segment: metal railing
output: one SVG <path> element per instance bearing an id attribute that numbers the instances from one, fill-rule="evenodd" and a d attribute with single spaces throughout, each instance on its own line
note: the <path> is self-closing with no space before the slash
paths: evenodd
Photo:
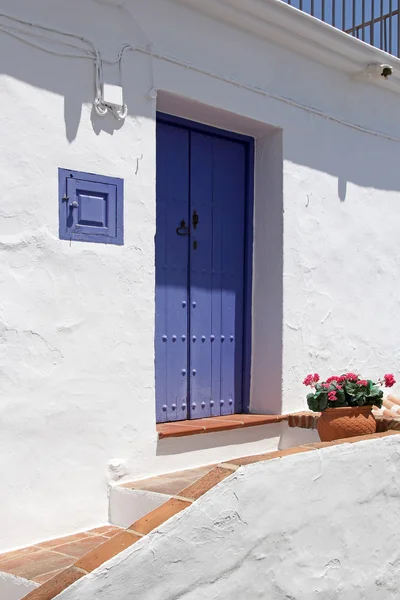
<path id="1" fill-rule="evenodd" d="M 399 0 L 282 0 L 289 4 L 337 28 L 395 56 L 400 57 L 400 35 Z"/>

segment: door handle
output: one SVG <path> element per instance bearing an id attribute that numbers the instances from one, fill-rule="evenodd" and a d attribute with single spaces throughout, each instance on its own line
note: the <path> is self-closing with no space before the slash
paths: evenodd
<path id="1" fill-rule="evenodd" d="M 181 236 L 185 236 L 189 235 L 190 232 L 188 227 L 186 225 L 185 220 L 182 220 L 179 227 L 177 228 L 176 229 L 176 233 Z"/>
<path id="2" fill-rule="evenodd" d="M 199 218 L 197 213 L 195 209 L 193 212 L 192 221 L 193 227 L 195 230 L 197 226 L 199 221 Z"/>

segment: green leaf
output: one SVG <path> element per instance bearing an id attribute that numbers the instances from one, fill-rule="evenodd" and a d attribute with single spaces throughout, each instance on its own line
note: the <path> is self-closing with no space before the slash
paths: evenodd
<path id="1" fill-rule="evenodd" d="M 328 396 L 326 392 L 325 394 L 321 395 L 319 402 L 319 410 L 322 411 L 326 409 L 328 405 Z"/>
<path id="2" fill-rule="evenodd" d="M 315 397 L 314 395 L 308 395 L 312 397 L 307 398 L 307 401 L 309 409 L 315 412 L 319 412 L 319 405 L 318 401 Z"/>
<path id="3" fill-rule="evenodd" d="M 378 386 L 373 384 L 370 388 L 368 392 L 367 396 L 371 398 L 379 398 L 383 396 L 383 392 L 382 391 Z"/>
<path id="4" fill-rule="evenodd" d="M 346 396 L 344 391 L 342 390 L 338 390 L 336 394 L 337 400 L 337 401 L 333 403 L 335 406 L 340 407 L 346 406 Z"/>
<path id="5" fill-rule="evenodd" d="M 359 385 L 358 387 L 355 383 L 349 382 L 347 382 L 345 386 L 345 392 L 351 396 L 354 396 L 358 393 L 359 389 Z"/>

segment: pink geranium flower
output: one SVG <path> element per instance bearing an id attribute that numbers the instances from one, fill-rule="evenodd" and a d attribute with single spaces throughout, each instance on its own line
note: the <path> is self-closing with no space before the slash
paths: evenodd
<path id="1" fill-rule="evenodd" d="M 333 402 L 337 400 L 336 392 L 334 391 L 332 391 L 328 393 L 328 399 L 329 401 L 333 401 Z"/>
<path id="2" fill-rule="evenodd" d="M 352 382 L 357 382 L 358 378 L 358 375 L 352 372 L 345 374 L 343 377 L 349 381 Z"/>
<path id="3" fill-rule="evenodd" d="M 316 372 L 315 374 L 311 374 L 307 375 L 303 382 L 304 385 L 308 386 L 312 386 L 316 384 L 319 380 L 320 378 L 318 374 Z"/>
<path id="4" fill-rule="evenodd" d="M 392 387 L 396 382 L 394 377 L 393 374 L 385 374 L 384 377 L 384 382 L 386 387 Z"/>

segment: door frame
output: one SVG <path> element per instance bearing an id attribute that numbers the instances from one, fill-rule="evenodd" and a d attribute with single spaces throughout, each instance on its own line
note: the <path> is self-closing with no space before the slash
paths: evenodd
<path id="1" fill-rule="evenodd" d="M 242 413 L 248 413 L 250 408 L 251 369 L 252 355 L 252 311 L 253 283 L 253 252 L 254 230 L 254 180 L 255 158 L 255 141 L 253 137 L 229 131 L 173 115 L 156 111 L 156 127 L 158 122 L 179 126 L 189 130 L 212 134 L 218 137 L 234 141 L 239 141 L 245 145 L 246 153 L 245 213 L 244 270 L 244 291 L 243 330 L 243 351 L 242 408 Z"/>

